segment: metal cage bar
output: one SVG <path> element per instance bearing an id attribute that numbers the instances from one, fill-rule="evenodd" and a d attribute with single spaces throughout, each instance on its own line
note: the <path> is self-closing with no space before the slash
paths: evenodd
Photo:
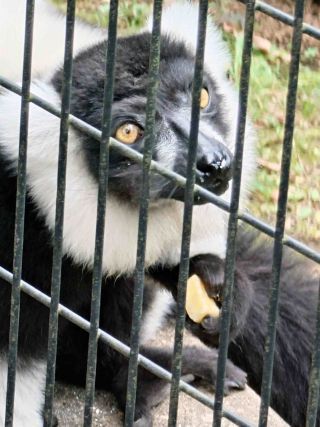
<path id="1" fill-rule="evenodd" d="M 265 351 L 261 391 L 261 400 L 259 426 L 262 427 L 267 425 L 268 411 L 270 401 L 274 354 L 276 335 L 276 325 L 278 309 L 282 255 L 283 246 L 282 241 L 284 233 L 290 172 L 291 157 L 292 149 L 298 82 L 301 44 L 302 40 L 302 28 L 304 13 L 304 0 L 296 0 L 295 7 L 295 18 L 293 35 L 292 40 L 291 59 L 289 77 L 287 100 L 285 126 L 281 165 L 281 172 L 277 212 L 276 227 L 274 241 L 273 261 L 272 270 L 272 283 L 269 304 L 269 310 L 267 332 L 265 343 Z"/>
<path id="2" fill-rule="evenodd" d="M 15 217 L 14 251 L 13 268 L 13 276 L 11 302 L 8 359 L 7 386 L 6 401 L 5 427 L 10 427 L 13 425 L 14 403 L 16 370 L 17 364 L 19 329 L 20 305 L 20 285 L 22 270 L 25 214 L 26 186 L 27 153 L 28 137 L 29 111 L 30 88 L 31 82 L 32 49 L 33 39 L 34 7 L 34 0 L 28 0 L 26 4 L 25 32 L 22 83 L 19 146 L 19 150 L 17 180 L 16 206 Z"/>
<path id="3" fill-rule="evenodd" d="M 160 45 L 161 0 L 154 0 L 154 22 L 150 52 L 150 60 L 145 151 L 143 156 L 110 137 L 110 117 L 113 89 L 113 76 L 117 30 L 117 0 L 111 0 L 106 70 L 107 79 L 105 86 L 102 132 L 69 114 L 70 90 L 72 70 L 72 40 L 75 0 L 68 0 L 64 74 L 61 111 L 45 100 L 30 93 L 32 36 L 34 0 L 27 0 L 23 76 L 22 88 L 0 76 L 0 85 L 21 96 L 21 109 L 15 238 L 13 274 L 0 266 L 0 277 L 12 284 L 12 297 L 10 323 L 10 342 L 8 358 L 8 379 L 5 426 L 12 426 L 19 325 L 20 290 L 50 308 L 47 383 L 45 413 L 45 425 L 51 425 L 54 385 L 58 316 L 62 316 L 89 333 L 89 337 L 84 425 L 90 426 L 92 422 L 92 408 L 94 397 L 97 348 L 100 339 L 129 359 L 126 418 L 126 425 L 131 427 L 134 417 L 138 364 L 172 384 L 169 417 L 169 426 L 176 425 L 179 390 L 185 392 L 214 411 L 214 426 L 220 426 L 222 416 L 241 426 L 251 426 L 248 422 L 232 412 L 223 409 L 223 389 L 234 276 L 235 241 L 238 218 L 274 239 L 273 282 L 268 325 L 259 426 L 266 426 L 272 379 L 272 371 L 282 250 L 283 245 L 287 246 L 320 264 L 320 253 L 295 239 L 284 235 L 284 229 L 289 178 L 301 41 L 303 33 L 320 40 L 320 30 L 303 22 L 304 0 L 296 0 L 295 17 L 259 0 L 237 0 L 247 5 L 247 9 L 240 89 L 239 114 L 236 149 L 236 163 L 231 204 L 226 202 L 198 185 L 194 185 L 194 162 L 196 145 L 202 72 L 201 58 L 203 54 L 207 0 L 201 0 L 199 8 L 198 45 L 196 59 L 187 179 L 167 169 L 151 159 L 154 134 L 154 106 L 157 87 Z M 241 164 L 245 127 L 255 9 L 286 24 L 294 27 L 286 114 L 285 131 L 276 227 L 272 227 L 249 214 L 238 210 L 238 203 L 241 179 Z M 230 213 L 227 246 L 226 283 L 222 313 L 222 333 L 220 339 L 216 401 L 180 379 L 180 375 L 185 305 L 185 285 L 188 274 L 190 233 L 191 227 L 193 190 L 209 202 Z M 149 184 L 149 170 L 156 171 L 185 189 L 185 202 L 182 249 L 179 276 L 179 291 L 173 369 L 172 374 L 139 354 L 139 336 L 144 284 L 144 261 L 146 240 Z M 99 320 L 105 209 L 106 211 L 109 146 L 143 166 L 143 186 L 141 194 L 131 348 L 99 328 Z M 63 225 L 63 212 L 68 124 L 95 138 L 100 144 L 99 189 L 92 294 L 91 317 L 90 322 L 59 303 Z M 28 115 L 30 101 L 61 119 L 56 214 L 56 219 L 51 298 L 21 279 L 26 178 Z M 307 426 L 314 426 L 319 402 L 320 334 L 319 299 L 316 335 L 310 379 Z"/>
<path id="4" fill-rule="evenodd" d="M 189 274 L 189 262 L 192 222 L 194 192 L 194 188 L 196 175 L 196 167 L 200 110 L 200 99 L 202 86 L 206 31 L 208 4 L 208 0 L 200 0 L 199 7 L 197 44 L 195 60 L 193 85 L 192 92 L 192 103 L 189 141 L 188 158 L 186 174 L 187 178 L 185 192 L 181 251 L 177 293 L 177 301 L 174 349 L 172 367 L 172 379 L 171 386 L 168 427 L 176 427 L 178 411 L 179 389 L 179 384 L 181 372 L 183 345 L 183 337 L 185 322 L 186 285 Z"/>
<path id="5" fill-rule="evenodd" d="M 154 0 L 153 7 L 153 23 L 150 46 L 147 97 L 144 153 L 142 163 L 142 185 L 141 190 L 137 244 L 136 266 L 134 277 L 134 291 L 132 315 L 132 320 L 130 344 L 130 354 L 128 372 L 125 418 L 125 426 L 132 426 L 134 419 L 137 387 L 139 344 L 139 340 L 141 320 L 144 289 L 145 258 L 149 201 L 149 175 L 151 164 L 155 136 L 154 132 L 155 120 L 156 94 L 157 94 L 160 57 L 161 31 L 162 0 Z"/>
<path id="6" fill-rule="evenodd" d="M 111 0 L 109 12 L 109 22 L 106 61 L 106 80 L 104 90 L 102 128 L 100 147 L 98 200 L 96 230 L 94 261 L 92 283 L 91 310 L 86 379 L 86 387 L 84 417 L 84 426 L 92 426 L 92 413 L 95 389 L 98 337 L 98 333 L 100 313 L 101 287 L 103 273 L 102 267 L 104 240 L 106 204 L 108 189 L 109 153 L 109 141 L 111 130 L 111 113 L 113 97 L 114 75 L 116 51 L 118 8 L 118 0 Z"/>
<path id="7" fill-rule="evenodd" d="M 63 251 L 63 229 L 66 177 L 68 138 L 68 129 L 69 127 L 68 118 L 70 111 L 71 84 L 72 78 L 73 50 L 73 42 L 75 15 L 75 0 L 68 0 L 66 20 L 65 51 L 61 109 L 60 130 L 57 186 L 55 224 L 55 229 L 53 243 L 53 255 L 51 285 L 51 300 L 49 322 L 48 341 L 47 364 L 44 415 L 44 427 L 51 427 L 52 423 L 52 411 L 54 395 L 57 347 L 58 333 L 58 306 L 60 298 L 61 271 Z"/>
<path id="8" fill-rule="evenodd" d="M 249 0 L 246 5 L 246 12 L 244 36 L 244 40 L 240 81 L 239 108 L 236 138 L 234 170 L 234 179 L 233 179 L 228 229 L 227 248 L 225 266 L 225 284 L 223 292 L 223 299 L 219 343 L 219 350 L 216 389 L 216 398 L 215 402 L 213 426 L 220 427 L 222 416 L 222 409 L 224 393 L 224 381 L 229 340 L 229 334 L 231 315 L 233 290 L 235 269 L 236 240 L 238 221 L 238 213 L 241 185 L 242 163 L 243 152 L 246 124 L 249 87 L 250 71 L 255 12 L 255 0 Z"/>

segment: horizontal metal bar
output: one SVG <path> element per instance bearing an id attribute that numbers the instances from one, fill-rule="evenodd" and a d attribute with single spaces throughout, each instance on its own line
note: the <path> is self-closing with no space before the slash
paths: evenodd
<path id="1" fill-rule="evenodd" d="M 320 252 L 313 249 L 305 244 L 290 236 L 283 235 L 282 243 L 283 245 L 289 247 L 309 259 L 319 264 L 320 264 Z M 243 212 L 237 215 L 239 219 L 255 228 L 265 234 L 272 238 L 276 237 L 275 236 L 275 228 L 269 225 L 250 214 Z"/>
<path id="2" fill-rule="evenodd" d="M 282 241 L 283 245 L 287 246 L 306 257 L 319 264 L 320 264 L 320 252 L 309 247 L 303 243 L 292 237 L 285 235 Z M 238 211 L 238 219 L 239 219 L 255 228 L 265 234 L 273 238 L 275 235 L 275 228 L 267 224 L 261 220 L 248 213 L 243 211 Z M 198 194 L 209 202 L 217 206 L 228 213 L 230 209 L 230 204 L 209 191 L 196 184 L 194 188 L 196 194 Z M 156 161 L 152 161 L 150 169 L 172 180 L 181 187 L 185 187 L 186 183 L 186 178 L 164 167 Z M 100 142 L 101 138 L 101 131 L 72 115 L 69 115 L 69 121 L 74 127 L 90 136 Z M 110 146 L 137 163 L 142 163 L 143 155 L 135 151 L 126 145 L 122 144 L 113 138 L 110 138 Z M 60 110 L 56 107 L 42 98 L 31 93 L 29 101 L 60 118 Z M 5 78 L 0 77 L 0 85 L 16 94 L 21 95 L 21 87 Z"/>
<path id="3" fill-rule="evenodd" d="M 169 382 L 173 379 L 171 373 L 160 366 L 143 355 L 139 354 L 138 359 L 138 364 L 151 372 L 155 375 Z M 64 318 L 89 333 L 90 331 L 90 322 L 60 303 L 58 309 L 58 313 Z M 180 390 L 184 392 L 198 401 L 211 409 L 214 409 L 214 400 L 184 381 L 180 380 L 179 386 Z M 98 333 L 98 338 L 129 359 L 130 351 L 130 347 L 126 345 L 106 332 L 99 328 Z M 20 284 L 20 290 L 50 309 L 51 298 L 36 288 L 25 281 L 21 279 Z M 223 416 L 241 427 L 253 427 L 253 425 L 247 422 L 228 409 L 223 411 Z M 0 266 L 0 278 L 12 285 L 13 279 L 12 273 Z"/>
<path id="4" fill-rule="evenodd" d="M 292 26 L 294 25 L 294 18 L 293 16 L 282 11 L 262 1 L 257 0 L 256 2 L 255 9 L 275 19 L 280 21 L 285 24 Z M 303 23 L 302 28 L 303 33 L 320 41 L 320 29 L 307 23 Z M 246 4 L 248 0 L 237 0 L 242 3 Z"/>
<path id="5" fill-rule="evenodd" d="M 320 264 L 320 254 L 306 245 L 289 236 L 283 236 L 278 239 L 278 244 L 287 246 L 316 262 Z M 256 1 L 255 9 L 288 25 L 294 26 L 294 17 L 280 10 L 261 1 Z M 235 213 L 235 222 L 238 218 L 273 238 L 277 235 L 277 230 L 262 221 L 245 212 Z M 55 302 L 57 313 L 88 332 L 92 324 L 66 307 Z M 130 348 L 101 329 L 96 329 L 97 337 L 128 358 L 130 354 Z M 172 382 L 172 375 L 167 371 L 143 356 L 139 354 L 136 362 L 164 380 Z M 180 380 L 178 384 L 178 388 L 210 408 L 214 409 L 214 401 L 188 384 Z M 19 279 L 18 288 L 48 307 L 51 305 L 51 298 L 27 283 Z M 186 187 L 186 178 L 164 168 L 156 162 L 151 161 L 150 169 L 174 181 L 182 187 Z M 101 132 L 71 115 L 67 122 L 94 138 L 99 142 L 101 141 Z M 230 212 L 230 205 L 223 200 L 196 184 L 195 192 L 225 211 Z M 143 163 L 143 156 L 110 137 L 110 146 L 119 151 L 138 163 Z M 37 96 L 31 95 L 28 100 L 60 118 L 61 114 L 60 110 Z M 306 23 L 302 23 L 302 32 L 320 41 L 320 29 Z M 232 412 L 221 410 L 221 415 L 232 421 L 237 425 L 249 427 L 250 425 Z M 0 78 L 0 84 L 10 90 L 21 95 L 21 89 L 17 86 L 14 91 L 12 83 Z M 13 279 L 11 273 L 0 267 L 0 277 L 13 284 Z M 251 3 L 247 0 L 237 0 L 245 4 Z"/>

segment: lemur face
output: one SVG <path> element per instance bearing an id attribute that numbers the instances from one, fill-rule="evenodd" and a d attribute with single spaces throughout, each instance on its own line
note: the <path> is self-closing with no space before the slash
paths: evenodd
<path id="1" fill-rule="evenodd" d="M 185 176 L 187 163 L 191 114 L 192 88 L 194 69 L 194 57 L 183 44 L 163 36 L 161 45 L 160 74 L 156 105 L 155 144 L 153 158 L 169 169 Z M 150 39 L 150 34 L 146 33 L 135 36 L 118 39 L 115 72 L 114 101 L 112 108 L 111 128 L 113 137 L 137 151 L 143 153 L 145 138 L 145 117 L 148 77 L 148 70 Z M 228 147 L 228 135 L 230 130 L 224 117 L 222 105 L 224 100 L 211 76 L 204 69 L 203 88 L 201 93 L 196 178 L 196 182 L 219 195 L 224 193 L 232 176 L 232 154 Z M 105 67 L 104 58 L 106 48 L 105 44 L 99 44 L 79 55 L 74 63 L 73 89 L 71 110 L 73 114 L 97 128 L 101 128 Z M 110 156 L 109 185 L 110 192 L 115 196 L 135 204 L 139 199 L 141 187 L 141 166 L 111 149 Z M 150 183 L 150 195 L 151 201 L 170 198 L 180 200 L 184 199 L 184 190 L 166 178 L 152 172 Z M 99 159 L 99 144 L 85 135 L 79 135 L 89 169 L 94 178 L 98 181 Z M 62 73 L 60 70 L 53 78 L 54 87 L 60 92 Z M 199 204 L 203 201 L 197 198 L 194 203 Z"/>

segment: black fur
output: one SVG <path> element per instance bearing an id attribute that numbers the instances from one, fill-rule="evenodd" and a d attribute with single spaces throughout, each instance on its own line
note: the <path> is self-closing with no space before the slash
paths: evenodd
<path id="1" fill-rule="evenodd" d="M 315 334 L 316 310 L 318 295 L 319 277 L 310 273 L 313 266 L 287 248 L 284 252 L 282 268 L 279 307 L 271 399 L 271 406 L 293 427 L 305 426 L 311 358 Z M 233 307 L 231 322 L 231 342 L 229 348 L 229 358 L 248 374 L 248 383 L 258 394 L 261 390 L 261 385 L 265 339 L 266 335 L 270 288 L 272 283 L 271 269 L 272 265 L 272 249 L 271 242 L 262 241 L 253 233 L 245 229 L 239 232 L 234 290 Z M 197 273 L 205 282 L 209 295 L 215 296 L 220 293 L 223 282 L 223 263 L 210 254 L 192 258 L 190 265 L 191 273 Z M 219 321 L 212 318 L 203 325 L 194 324 L 188 317 L 187 323 L 192 332 L 209 346 L 217 347 L 219 339 Z M 162 270 L 154 269 L 155 276 L 164 283 L 172 286 L 177 280 L 178 268 Z M 318 413 L 316 426 L 320 426 L 320 413 Z"/>
<path id="2" fill-rule="evenodd" d="M 185 173 L 187 158 L 194 59 L 183 44 L 162 37 L 160 77 L 156 114 L 156 145 L 153 158 L 161 161 L 158 148 L 171 134 L 175 156 L 173 168 L 176 172 Z M 112 135 L 122 123 L 130 121 L 144 128 L 150 34 L 142 34 L 118 40 L 114 100 L 112 115 Z M 71 113 L 97 128 L 101 126 L 104 80 L 104 64 L 105 44 L 101 43 L 79 54 L 74 61 L 71 106 Z M 28 192 L 26 204 L 25 237 L 22 278 L 49 296 L 52 265 L 52 231 L 47 229 L 43 212 L 37 208 Z M 108 277 L 103 280 L 100 327 L 129 345 L 133 292 L 133 279 L 126 276 L 116 278 Z M 44 360 L 46 355 L 48 334 L 48 309 L 22 292 L 19 337 L 19 361 Z M 88 335 L 60 317 L 57 364 L 57 377 L 66 381 L 83 383 L 85 378 Z M 14 168 L 4 153 L 0 153 L 0 265 L 12 271 L 16 180 Z M 217 193 L 224 191 L 231 176 L 232 157 L 226 146 L 218 141 L 212 141 L 200 131 L 198 154 L 199 165 L 198 176 L 208 188 Z M 64 256 L 62 264 L 61 291 L 60 302 L 88 320 L 90 315 L 91 281 L 92 271 L 75 263 L 70 256 Z M 99 343 L 97 370 L 97 386 L 114 392 L 121 407 L 124 408 L 127 374 L 127 360 L 103 343 Z M 141 179 L 141 168 L 115 152 L 110 152 L 109 192 L 114 196 L 134 205 L 140 195 Z M 204 83 L 210 94 L 210 105 L 201 113 L 201 120 L 218 130 L 223 137 L 229 129 L 219 105 L 224 101 L 214 82 L 205 72 Z M 195 357 L 194 352 L 186 349 L 183 371 L 187 373 L 197 368 L 195 373 L 214 383 L 216 352 L 211 350 L 202 355 L 202 363 L 198 366 L 199 355 Z M 139 373 L 139 387 L 137 399 L 136 418 L 148 417 L 148 410 L 152 403 L 151 388 L 158 389 L 162 382 L 141 369 Z M 10 302 L 11 288 L 4 280 L 0 280 L 0 353 L 7 352 L 10 315 Z M 79 147 L 85 155 L 88 169 L 83 173 L 90 173 L 98 183 L 99 143 L 75 130 L 79 138 Z M 151 180 L 151 200 L 171 197 L 182 200 L 183 191 L 163 177 L 153 173 Z M 142 349 L 143 353 L 169 370 L 171 364 L 171 354 L 163 350 Z M 230 363 L 229 368 L 230 379 L 226 380 L 227 387 L 244 387 L 245 375 Z M 61 94 L 62 78 L 62 69 L 53 76 L 51 83 L 57 92 Z M 144 309 L 148 310 L 154 297 L 154 290 L 147 286 L 144 297 Z M 131 146 L 139 152 L 143 152 L 144 136 Z M 217 167 L 223 158 L 227 167 L 225 171 Z M 206 169 L 205 158 L 208 158 L 208 166 L 214 166 L 209 173 Z"/>
<path id="3" fill-rule="evenodd" d="M 25 228 L 25 239 L 22 278 L 49 295 L 50 289 L 52 258 L 51 235 L 28 195 L 26 205 Z M 129 345 L 130 337 L 133 296 L 133 281 L 130 277 L 105 279 L 102 287 L 100 327 L 125 343 Z M 21 297 L 19 340 L 19 359 L 21 363 L 45 358 L 47 349 L 48 309 L 22 292 Z M 57 363 L 57 378 L 64 381 L 84 385 L 85 380 L 88 334 L 61 317 L 59 321 L 59 333 Z M 90 319 L 91 279 L 91 272 L 73 262 L 66 256 L 63 260 L 61 286 L 61 303 L 85 318 Z M 0 187 L 0 242 L 6 242 L 0 245 L 0 265 L 9 270 L 12 270 L 16 178 L 7 176 L 5 161 L 0 156 L 0 177 L 2 185 Z M 125 408 L 125 402 L 127 375 L 127 360 L 101 341 L 98 350 L 97 375 L 97 387 L 112 391 L 116 397 L 121 408 Z M 150 408 L 159 392 L 166 384 L 143 369 L 139 369 L 136 419 L 143 417 L 148 420 Z M 183 374 L 192 373 L 214 384 L 216 352 L 209 350 L 200 354 L 192 349 L 185 348 L 184 353 Z M 0 353 L 6 352 L 8 343 L 11 286 L 0 278 Z M 244 388 L 246 375 L 229 362 L 226 383 L 226 393 L 231 388 Z M 171 355 L 169 351 L 142 347 L 141 352 L 167 369 L 171 369 Z M 153 299 L 153 290 L 147 286 L 144 295 L 144 308 L 148 307 Z"/>
<path id="4" fill-rule="evenodd" d="M 306 268 L 297 257 L 286 255 L 284 259 L 281 289 L 271 404 L 274 409 L 293 426 L 302 426 L 305 420 L 308 380 L 314 332 L 318 282 L 306 273 Z M 272 249 L 270 245 L 256 243 L 248 233 L 241 231 L 238 245 L 234 302 L 229 356 L 234 363 L 248 373 L 248 382 L 259 393 L 261 385 L 262 361 L 264 351 L 269 289 L 271 282 L 271 261 Z M 51 236 L 28 196 L 26 210 L 25 243 L 23 266 L 23 278 L 49 295 L 52 249 L 50 242 Z M 116 282 L 112 279 L 106 280 L 102 289 L 101 327 L 124 342 L 129 343 L 133 286 L 132 280 L 119 278 Z M 87 345 L 87 334 L 60 317 L 57 375 L 65 381 L 83 383 L 85 376 Z M 22 292 L 19 343 L 19 354 L 26 358 L 41 358 L 45 356 L 47 341 L 48 309 Z M 68 258 L 64 258 L 62 272 L 61 302 L 85 318 L 89 319 L 91 284 L 91 273 L 72 263 Z M 12 266 L 15 194 L 15 177 L 8 177 L 2 160 L 0 171 L 1 184 L 0 191 L 0 241 L 7 243 L 0 246 L 0 264 L 10 270 Z M 118 398 L 120 405 L 124 406 L 127 362 L 113 350 L 104 344 L 100 344 L 97 371 L 97 386 L 112 390 Z M 190 272 L 199 274 L 207 283 L 208 293 L 215 297 L 223 283 L 223 263 L 216 256 L 204 255 L 191 259 Z M 10 286 L 1 279 L 0 294 L 1 303 L 0 318 L 0 345 L 3 352 L 7 346 L 10 304 Z M 218 342 L 219 324 L 211 323 L 209 329 L 195 324 L 188 319 L 188 326 L 194 334 L 207 344 L 215 347 Z M 166 269 L 152 268 L 148 273 L 161 282 L 175 294 L 178 269 Z M 142 352 L 165 367 L 170 369 L 170 353 L 142 348 Z M 141 388 L 138 394 L 137 415 L 146 413 L 149 405 Z M 185 370 L 192 371 L 199 356 L 192 358 L 186 357 Z M 141 369 L 139 382 L 150 381 L 150 374 Z M 212 361 L 211 352 L 201 366 L 206 372 Z M 153 298 L 147 286 L 145 293 L 145 307 Z M 156 380 L 150 387 L 159 387 L 162 381 Z"/>
<path id="5" fill-rule="evenodd" d="M 314 329 L 317 282 L 305 276 L 306 269 L 293 258 L 284 260 L 274 375 L 274 383 L 272 391 L 272 406 L 293 426 L 302 427 L 305 417 L 308 378 Z M 265 246 L 256 246 L 253 240 L 248 241 L 246 232 L 241 232 L 238 250 L 231 330 L 230 358 L 248 373 L 249 382 L 258 392 L 261 384 L 261 372 L 271 270 L 271 249 Z M 175 135 L 178 149 L 173 170 L 185 174 L 194 60 L 184 45 L 163 37 L 155 128 L 157 144 L 170 131 Z M 119 123 L 133 121 L 143 128 L 150 35 L 143 34 L 118 40 L 114 105 L 112 115 L 113 135 Z M 71 113 L 100 129 L 104 80 L 104 43 L 82 52 L 75 60 L 71 108 Z M 49 295 L 51 274 L 52 238 L 42 216 L 28 195 L 26 208 L 25 239 L 22 278 Z M 124 342 L 129 343 L 133 294 L 133 279 L 127 276 L 105 279 L 103 284 L 100 325 L 105 330 Z M 19 357 L 23 360 L 45 358 L 47 344 L 48 309 L 22 293 L 19 338 Z M 88 335 L 60 317 L 57 368 L 57 376 L 66 381 L 83 383 L 85 375 Z M 12 270 L 16 178 L 9 174 L 5 156 L 0 153 L 0 265 Z M 62 260 L 61 303 L 88 319 L 90 309 L 91 287 L 91 271 L 73 262 L 67 256 Z M 97 369 L 97 386 L 114 391 L 120 406 L 124 408 L 127 373 L 127 361 L 107 345 L 99 343 Z M 135 204 L 140 193 L 140 168 L 115 152 L 111 152 L 109 185 L 112 194 Z M 206 283 L 208 294 L 215 297 L 220 294 L 223 283 L 223 261 L 212 255 L 202 254 L 190 260 L 190 272 L 198 274 Z M 219 130 L 225 136 L 229 128 L 223 117 L 223 96 L 212 79 L 205 72 L 204 85 L 209 89 L 211 99 L 208 109 L 201 113 L 201 119 Z M 185 349 L 183 373 L 191 372 L 214 383 L 216 351 L 208 351 L 200 355 L 189 349 Z M 164 384 L 147 372 L 140 369 L 136 419 L 148 418 L 150 406 L 154 403 L 152 390 L 159 390 Z M 11 288 L 5 281 L 0 280 L 0 353 L 6 352 L 8 340 Z M 219 342 L 219 321 L 208 319 L 199 326 L 188 320 L 188 328 L 204 342 L 214 348 Z M 146 273 L 176 295 L 178 267 L 155 266 Z M 151 180 L 151 200 L 172 197 L 180 200 L 183 193 L 165 179 L 154 174 Z M 87 137 L 78 133 L 91 175 L 97 180 L 99 144 Z M 221 158 L 229 157 L 228 150 L 221 143 L 209 141 L 206 135 L 199 133 L 198 163 L 202 160 L 208 146 Z M 142 352 L 167 369 L 171 367 L 171 355 L 165 351 L 142 348 Z M 244 387 L 245 379 L 244 373 L 228 363 L 226 386 Z M 154 297 L 152 289 L 147 286 L 145 291 L 144 308 L 148 308 Z M 60 94 L 62 73 L 60 69 L 51 82 Z M 143 149 L 143 137 L 132 146 L 140 153 Z M 217 193 L 221 191 L 209 180 L 206 187 Z M 158 160 L 159 152 L 156 144 L 154 158 Z"/>
<path id="6" fill-rule="evenodd" d="M 156 107 L 155 135 L 157 142 L 154 149 L 154 159 L 159 161 L 159 147 L 164 143 L 177 154 L 173 168 L 175 172 L 185 175 L 186 169 L 191 107 L 192 84 L 194 69 L 194 58 L 186 48 L 184 43 L 175 41 L 164 35 L 161 40 L 160 77 Z M 136 123 L 143 130 L 145 126 L 145 114 L 149 59 L 150 33 L 142 34 L 118 39 L 117 45 L 115 69 L 114 98 L 111 122 L 111 133 L 114 137 L 117 127 L 126 122 Z M 103 95 L 105 79 L 105 43 L 101 43 L 76 56 L 73 65 L 73 73 L 71 107 L 71 113 L 100 130 L 103 107 Z M 110 155 L 109 184 L 110 191 L 127 201 L 135 204 L 139 199 L 141 184 L 141 167 L 112 149 Z M 214 141 L 200 131 L 198 146 L 198 160 L 199 166 L 197 181 L 219 195 L 226 190 L 226 185 L 231 176 L 221 177 L 216 169 L 211 175 L 214 179 L 208 179 L 208 174 L 203 173 L 200 164 L 210 150 L 210 162 L 215 164 L 224 158 L 228 159 L 228 172 L 231 168 L 232 156 L 227 147 L 217 141 L 213 150 Z M 205 71 L 203 84 L 210 92 L 210 105 L 201 113 L 201 121 L 213 126 L 222 136 L 226 136 L 230 127 L 224 118 L 223 109 L 223 97 L 212 78 Z M 170 197 L 184 201 L 184 191 L 167 179 L 155 173 L 151 177 L 151 187 L 150 192 L 151 200 Z M 96 141 L 87 136 L 79 134 L 90 172 L 98 181 L 99 145 Z M 59 70 L 53 77 L 52 82 L 57 92 L 61 94 L 63 71 Z M 130 147 L 143 154 L 144 140 L 143 135 Z M 168 136 L 176 139 L 170 143 Z M 195 202 L 201 202 L 197 197 Z M 224 181 L 220 187 L 222 177 Z"/>
<path id="7" fill-rule="evenodd" d="M 271 406 L 293 427 L 305 426 L 311 357 L 315 335 L 316 309 L 318 297 L 319 275 L 311 274 L 313 265 L 307 262 L 302 256 L 298 256 L 288 249 L 285 253 L 281 275 L 279 313 L 277 324 L 277 330 L 271 399 Z M 229 356 L 236 364 L 247 372 L 249 384 L 259 393 L 261 388 L 262 367 L 269 301 L 269 293 L 272 280 L 271 272 L 272 254 L 272 247 L 270 243 L 262 245 L 253 241 L 252 237 L 246 235 L 239 239 L 238 262 L 238 267 L 246 276 L 253 293 L 250 307 L 237 336 L 232 342 L 229 349 Z M 320 411 L 315 425 L 320 426 Z"/>

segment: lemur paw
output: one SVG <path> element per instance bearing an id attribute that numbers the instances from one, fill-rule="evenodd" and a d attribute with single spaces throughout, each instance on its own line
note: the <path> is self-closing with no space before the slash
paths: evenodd
<path id="1" fill-rule="evenodd" d="M 226 366 L 226 370 L 224 386 L 224 391 L 225 395 L 227 395 L 232 391 L 230 390 L 237 389 L 242 390 L 245 388 L 247 381 L 247 374 L 239 368 L 233 364 L 230 360 L 227 360 Z"/>
<path id="2" fill-rule="evenodd" d="M 187 377 L 187 373 L 192 374 L 195 378 L 199 378 L 210 384 L 215 388 L 217 375 L 217 371 L 218 349 L 210 349 L 194 347 L 185 347 L 183 355 L 183 369 L 184 377 Z M 232 389 L 244 389 L 247 381 L 247 374 L 234 365 L 231 361 L 227 360 L 225 377 L 224 390 L 225 394 L 229 394 Z"/>
<path id="3" fill-rule="evenodd" d="M 144 415 L 142 416 L 133 423 L 133 427 L 152 427 L 153 424 L 151 414 L 147 414 L 149 415 Z"/>

